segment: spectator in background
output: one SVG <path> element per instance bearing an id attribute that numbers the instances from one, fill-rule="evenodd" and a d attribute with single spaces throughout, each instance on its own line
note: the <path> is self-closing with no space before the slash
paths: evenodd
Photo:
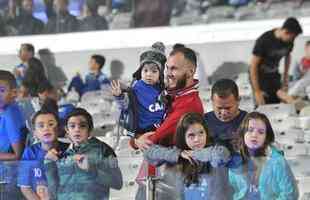
<path id="1" fill-rule="evenodd" d="M 31 97 L 35 97 L 38 96 L 38 91 L 39 85 L 43 82 L 47 81 L 47 79 L 44 68 L 40 60 L 36 58 L 32 57 L 28 62 L 28 67 L 25 74 L 24 79 L 22 83 L 28 90 Z"/>
<path id="2" fill-rule="evenodd" d="M 6 27 L 8 36 L 9 35 L 17 35 L 17 31 L 13 26 L 8 24 L 8 22 L 15 20 L 15 19 L 19 14 L 20 6 L 19 8 L 18 1 L 16 0 L 8 0 L 7 2 L 7 6 L 3 11 L 3 18 L 4 24 L 8 27 Z"/>
<path id="3" fill-rule="evenodd" d="M 43 33 L 44 27 L 44 23 L 38 19 L 33 16 L 33 0 L 22 0 L 22 5 L 19 16 L 11 20 L 8 20 L 7 23 L 16 29 L 18 35 L 27 35 L 38 34 Z"/>
<path id="4" fill-rule="evenodd" d="M 28 61 L 32 58 L 33 58 L 35 53 L 35 49 L 33 45 L 29 43 L 24 43 L 23 45 L 22 43 L 19 52 L 19 57 L 21 61 L 21 63 L 14 68 L 14 74 L 16 78 L 18 88 L 19 87 L 20 87 L 25 75 L 28 64 Z"/>
<path id="5" fill-rule="evenodd" d="M 79 29 L 81 31 L 103 30 L 107 30 L 108 28 L 108 23 L 104 16 L 99 16 L 98 13 L 98 4 L 97 0 L 86 0 L 84 7 L 86 16 L 81 22 Z"/>
<path id="6" fill-rule="evenodd" d="M 64 33 L 73 32 L 78 30 L 79 25 L 78 21 L 75 16 L 71 15 L 68 10 L 68 0 L 54 0 L 54 10 L 56 15 L 48 19 L 48 22 L 46 26 L 46 33 Z"/>
<path id="7" fill-rule="evenodd" d="M 302 98 L 306 96 L 306 87 L 308 87 L 310 83 L 310 41 L 307 41 L 305 45 L 305 54 L 297 65 L 294 69 L 294 79 L 297 81 L 289 88 L 288 92 L 281 90 L 278 91 L 277 94 L 281 100 L 287 103 L 296 103 L 299 98 Z"/>
<path id="8" fill-rule="evenodd" d="M 250 77 L 257 106 L 258 105 L 274 103 L 279 103 L 280 101 L 277 95 L 277 91 L 282 88 L 287 92 L 288 84 L 288 75 L 291 59 L 291 54 L 290 54 L 293 49 L 295 39 L 298 35 L 302 33 L 302 28 L 297 19 L 292 17 L 286 19 L 282 27 L 270 30 L 266 32 L 257 39 L 253 51 L 253 55 L 251 60 L 250 73 Z M 284 69 L 283 80 L 281 83 L 281 76 L 278 70 L 280 60 L 285 56 L 285 64 Z"/>
<path id="9" fill-rule="evenodd" d="M 122 79 L 122 76 L 124 72 L 124 65 L 120 60 L 114 59 L 116 60 L 112 60 L 110 64 L 110 76 L 109 80 L 112 82 L 114 80 L 119 80 L 121 85 L 121 88 L 125 88 L 126 85 L 128 81 Z"/>
<path id="10" fill-rule="evenodd" d="M 61 67 L 56 66 L 55 56 L 53 52 L 52 52 L 48 49 L 40 49 L 38 52 L 40 59 L 45 69 L 46 74 L 48 79 L 55 88 L 56 90 L 61 89 L 65 86 L 67 79 L 67 78 Z"/>
<path id="11" fill-rule="evenodd" d="M 302 78 L 310 69 L 310 40 L 305 43 L 304 54 L 304 56 L 302 57 L 300 61 L 295 67 L 293 70 L 293 80 L 297 81 L 298 80 Z"/>
<path id="12" fill-rule="evenodd" d="M 134 6 L 134 11 L 133 15 L 131 19 L 131 27 L 136 27 L 134 28 L 142 27 L 163 26 L 167 26 L 170 24 L 170 20 L 172 9 L 173 1 L 161 0 L 136 0 Z"/>
<path id="13" fill-rule="evenodd" d="M 99 90 L 105 85 L 110 85 L 110 82 L 107 76 L 103 72 L 102 74 L 102 69 L 105 63 L 105 58 L 104 56 L 95 54 L 96 55 L 92 55 L 89 61 L 89 72 L 85 77 L 85 83 L 84 83 L 79 74 L 74 77 L 73 78 L 70 83 L 68 90 L 69 92 L 73 87 L 80 94 L 87 92 Z"/>

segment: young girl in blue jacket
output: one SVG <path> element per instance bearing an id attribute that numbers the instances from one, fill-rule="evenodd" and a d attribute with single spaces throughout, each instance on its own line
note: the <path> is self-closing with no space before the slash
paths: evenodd
<path id="1" fill-rule="evenodd" d="M 163 147 L 158 145 L 154 145 L 144 152 L 144 156 L 149 163 L 160 166 L 161 174 L 160 181 L 156 185 L 156 198 L 163 200 L 168 199 L 203 200 L 222 200 L 231 199 L 231 194 L 228 182 L 228 169 L 221 163 L 226 163 L 230 158 L 230 153 L 225 147 L 214 145 L 207 128 L 202 115 L 197 113 L 188 113 L 181 118 L 177 126 L 176 135 L 176 147 L 170 148 Z"/>
<path id="2" fill-rule="evenodd" d="M 287 162 L 284 157 L 282 152 L 278 150 L 272 145 L 274 141 L 274 133 L 269 120 L 265 115 L 257 112 L 251 112 L 245 117 L 239 129 L 239 133 L 242 140 L 241 153 L 243 164 L 239 167 L 235 169 L 229 169 L 229 180 L 234 192 L 233 197 L 234 200 L 244 199 L 257 200 L 269 200 L 273 199 L 282 200 L 298 200 L 298 190 L 294 176 Z"/>

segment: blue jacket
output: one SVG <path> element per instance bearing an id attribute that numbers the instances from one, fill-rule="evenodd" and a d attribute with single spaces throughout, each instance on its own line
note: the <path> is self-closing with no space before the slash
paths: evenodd
<path id="1" fill-rule="evenodd" d="M 269 154 L 265 163 L 263 167 L 259 178 L 258 187 L 260 194 L 261 200 L 298 200 L 298 190 L 296 182 L 293 174 L 287 162 L 283 156 L 280 151 L 271 146 L 269 149 Z M 234 191 L 233 199 L 236 200 L 243 199 L 247 194 L 249 186 L 247 182 L 246 175 L 243 173 L 245 164 L 236 169 L 229 169 L 229 181 Z"/>

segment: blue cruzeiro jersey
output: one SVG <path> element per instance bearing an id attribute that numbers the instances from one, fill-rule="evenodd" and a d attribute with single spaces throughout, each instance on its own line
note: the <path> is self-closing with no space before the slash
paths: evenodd
<path id="1" fill-rule="evenodd" d="M 159 102 L 158 98 L 161 92 L 160 89 L 153 85 L 147 84 L 144 81 L 140 80 L 134 84 L 133 89 L 134 92 L 137 98 L 138 104 L 138 111 L 139 121 L 138 126 L 142 129 L 149 127 L 155 124 L 160 124 L 163 118 L 165 110 L 163 104 Z"/>

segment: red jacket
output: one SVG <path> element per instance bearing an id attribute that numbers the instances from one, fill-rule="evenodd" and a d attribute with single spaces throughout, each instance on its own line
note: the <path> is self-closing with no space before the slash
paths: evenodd
<path id="1" fill-rule="evenodd" d="M 189 112 L 196 112 L 202 114 L 204 113 L 203 106 L 201 100 L 199 96 L 198 87 L 198 82 L 199 81 L 195 80 L 194 84 L 184 89 L 177 91 L 167 91 L 172 97 L 173 99 L 171 107 L 167 111 L 166 116 L 163 122 L 160 126 L 155 132 L 156 133 L 152 135 L 148 138 L 155 144 L 159 144 L 170 145 L 175 144 L 175 140 L 174 136 L 176 131 L 176 127 L 179 120 L 183 115 Z"/>

